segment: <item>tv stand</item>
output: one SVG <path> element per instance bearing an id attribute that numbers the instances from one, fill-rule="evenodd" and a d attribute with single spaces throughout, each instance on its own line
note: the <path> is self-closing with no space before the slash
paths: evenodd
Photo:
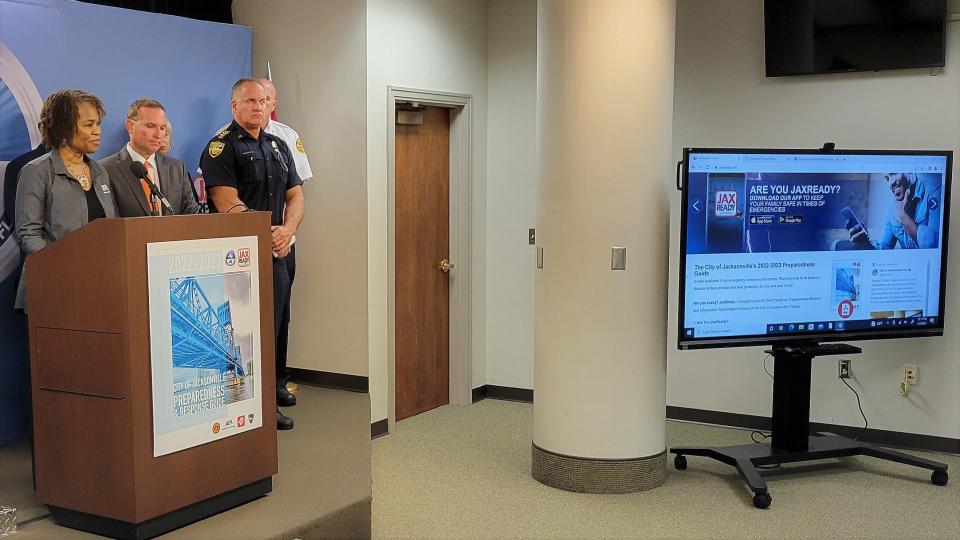
<path id="1" fill-rule="evenodd" d="M 826 433 L 810 435 L 809 420 L 811 361 L 816 356 L 861 353 L 859 348 L 843 344 L 800 343 L 775 346 L 766 352 L 774 357 L 774 377 L 771 444 L 753 444 L 716 448 L 671 448 L 671 453 L 675 454 L 674 465 L 677 470 L 687 469 L 687 455 L 708 457 L 735 467 L 743 480 L 753 493 L 753 506 L 763 509 L 770 507 L 772 499 L 758 469 L 773 465 L 861 455 L 869 456 L 932 470 L 931 483 L 940 486 L 946 485 L 948 480 L 947 465 L 883 448 L 876 445 Z"/>

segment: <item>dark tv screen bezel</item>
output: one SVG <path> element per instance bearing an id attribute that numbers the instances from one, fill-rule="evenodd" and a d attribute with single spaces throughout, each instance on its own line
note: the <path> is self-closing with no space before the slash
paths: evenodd
<path id="1" fill-rule="evenodd" d="M 918 337 L 942 336 L 945 327 L 949 221 L 953 158 L 953 151 L 903 150 L 834 150 L 830 151 L 803 149 L 683 148 L 679 270 L 679 299 L 677 307 L 677 344 L 679 350 L 726 347 L 756 346 L 806 342 L 852 341 Z M 943 224 L 941 232 L 941 265 L 939 310 L 936 324 L 920 328 L 879 328 L 856 330 L 800 332 L 787 334 L 761 334 L 700 339 L 696 338 L 686 339 L 684 335 L 686 284 L 687 234 L 690 154 L 772 154 L 795 155 L 909 155 L 946 157 L 946 180 L 943 195 Z"/>
<path id="2" fill-rule="evenodd" d="M 769 60 L 769 50 L 767 36 L 770 30 L 772 16 L 766 5 L 772 2 L 779 2 L 784 0 L 764 0 L 763 16 L 764 20 L 764 64 L 765 76 L 769 78 L 849 73 L 877 72 L 910 69 L 928 69 L 945 67 L 948 14 L 947 0 L 939 0 L 942 5 L 942 24 L 940 54 L 932 63 L 916 62 L 897 65 L 871 66 L 860 66 L 852 68 L 838 69 L 814 69 L 803 71 L 784 70 L 780 71 L 772 70 Z"/>

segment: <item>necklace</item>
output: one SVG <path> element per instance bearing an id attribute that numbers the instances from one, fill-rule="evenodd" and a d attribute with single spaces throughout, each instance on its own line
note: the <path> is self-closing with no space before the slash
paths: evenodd
<path id="1" fill-rule="evenodd" d="M 88 168 L 85 164 L 83 164 L 76 169 L 68 166 L 66 167 L 68 172 L 78 181 L 81 187 L 84 191 L 88 191 L 91 186 L 91 182 L 86 172 Z"/>

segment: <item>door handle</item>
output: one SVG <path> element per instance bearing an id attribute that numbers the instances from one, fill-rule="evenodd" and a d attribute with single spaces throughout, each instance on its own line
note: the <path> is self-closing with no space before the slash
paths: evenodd
<path id="1" fill-rule="evenodd" d="M 447 259 L 443 259 L 439 264 L 438 267 L 441 271 L 448 274 L 450 270 L 455 268 L 455 265 Z"/>

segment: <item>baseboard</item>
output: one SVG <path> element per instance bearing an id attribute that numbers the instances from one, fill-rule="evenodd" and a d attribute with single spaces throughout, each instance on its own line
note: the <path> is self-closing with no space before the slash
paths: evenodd
<path id="1" fill-rule="evenodd" d="M 960 453 L 960 439 L 875 429 L 870 429 L 825 423 L 810 422 L 811 432 L 827 432 L 876 444 L 897 448 L 954 453 Z M 667 406 L 666 415 L 668 419 L 687 421 L 731 427 L 759 430 L 770 430 L 771 419 L 767 417 L 679 407 Z"/>
<path id="2" fill-rule="evenodd" d="M 382 419 L 371 424 L 371 439 L 375 439 L 381 436 L 388 434 L 388 419 Z"/>
<path id="3" fill-rule="evenodd" d="M 960 439 L 875 429 L 862 430 L 862 428 L 841 425 L 811 422 L 811 432 L 826 432 L 889 447 L 960 454 Z M 672 406 L 666 406 L 666 419 L 687 421 L 731 427 L 767 431 L 771 429 L 771 419 L 767 417 Z M 528 389 L 490 385 L 485 385 L 472 389 L 472 402 L 476 403 L 486 398 L 533 403 L 534 390 Z"/>
<path id="4" fill-rule="evenodd" d="M 759 416 L 714 411 L 671 406 L 666 406 L 666 419 L 694 422 L 722 426 L 768 431 L 771 429 L 771 418 Z"/>
<path id="5" fill-rule="evenodd" d="M 473 389 L 472 394 L 472 402 L 475 403 L 487 398 L 528 403 L 533 403 L 534 390 L 528 389 L 491 385 L 484 385 Z"/>
<path id="6" fill-rule="evenodd" d="M 289 368 L 290 374 L 290 380 L 298 383 L 327 388 L 351 391 L 361 393 L 369 393 L 369 382 L 368 377 L 297 368 Z"/>

